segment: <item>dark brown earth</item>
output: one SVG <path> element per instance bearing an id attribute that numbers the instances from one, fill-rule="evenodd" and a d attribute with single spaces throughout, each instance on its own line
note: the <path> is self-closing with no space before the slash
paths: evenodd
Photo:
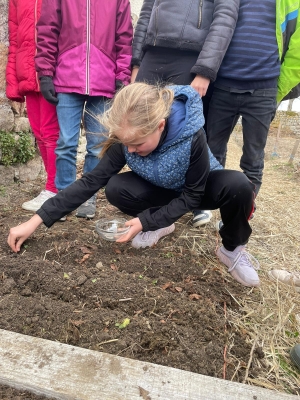
<path id="1" fill-rule="evenodd" d="M 227 309 L 238 311 L 237 299 L 247 296 L 259 297 L 258 292 L 251 292 L 234 281 L 217 261 L 214 255 L 214 249 L 217 236 L 212 225 L 201 230 L 192 228 L 190 221 L 191 216 L 186 216 L 176 223 L 175 233 L 161 240 L 154 248 L 136 250 L 126 243 L 122 245 L 101 240 L 93 228 L 98 217 L 121 215 L 114 207 L 108 205 L 103 193 L 99 194 L 97 216 L 94 221 L 82 220 L 70 215 L 65 223 L 57 223 L 50 229 L 42 227 L 24 244 L 19 254 L 13 254 L 6 243 L 9 228 L 27 220 L 32 215 L 21 208 L 21 204 L 39 193 L 42 188 L 41 181 L 28 184 L 16 184 L 0 189 L 0 328 L 81 347 L 168 366 L 220 378 L 243 382 L 251 349 L 247 334 L 227 320 Z M 36 396 L 0 386 L 1 399 L 41 399 Z M 193 249 L 192 240 L 202 241 L 203 252 Z M 262 366 L 264 354 L 258 348 L 252 359 L 260 358 Z M 249 376 L 254 378 L 260 372 L 250 367 Z M 130 323 L 122 329 L 119 325 L 126 319 L 130 319 Z"/>

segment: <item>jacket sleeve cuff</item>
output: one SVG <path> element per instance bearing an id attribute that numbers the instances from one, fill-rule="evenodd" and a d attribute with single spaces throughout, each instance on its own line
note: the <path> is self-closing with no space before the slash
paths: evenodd
<path id="1" fill-rule="evenodd" d="M 36 214 L 40 216 L 40 217 L 43 221 L 44 224 L 49 228 L 55 223 L 41 207 L 40 209 L 36 211 Z"/>
<path id="2" fill-rule="evenodd" d="M 136 216 L 139 218 L 143 228 L 143 232 L 146 232 L 150 230 L 146 217 L 144 212 L 140 213 Z"/>
<path id="3" fill-rule="evenodd" d="M 140 60 L 136 58 L 132 58 L 131 63 L 131 67 L 139 67 L 141 63 L 141 60 Z"/>
<path id="4" fill-rule="evenodd" d="M 53 78 L 53 73 L 50 71 L 42 71 L 38 72 L 38 77 L 39 79 L 44 76 L 48 76 L 52 78 Z"/>
<path id="5" fill-rule="evenodd" d="M 191 73 L 193 73 L 197 75 L 200 75 L 206 78 L 210 79 L 211 83 L 212 82 L 216 81 L 217 73 L 209 68 L 201 66 L 196 65 L 191 69 Z"/>

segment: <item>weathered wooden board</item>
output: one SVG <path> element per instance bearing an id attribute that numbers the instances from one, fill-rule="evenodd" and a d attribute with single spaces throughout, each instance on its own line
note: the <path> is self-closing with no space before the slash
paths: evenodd
<path id="1" fill-rule="evenodd" d="M 174 400 L 282 400 L 295 399 L 299 397 L 275 392 L 260 388 L 231 382 L 154 364 L 142 362 L 76 347 L 6 331 L 0 329 L 0 383 L 23 389 L 29 390 L 34 393 L 65 400 Z"/>

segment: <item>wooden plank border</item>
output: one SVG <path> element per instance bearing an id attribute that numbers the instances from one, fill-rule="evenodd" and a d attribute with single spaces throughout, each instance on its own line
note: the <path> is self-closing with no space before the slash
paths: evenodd
<path id="1" fill-rule="evenodd" d="M 33 337 L 2 330 L 0 330 L 0 383 L 42 395 L 62 400 L 205 400 L 295 400 L 298 396 L 288 395 L 278 392 L 201 375 L 164 366 L 134 360 Z"/>

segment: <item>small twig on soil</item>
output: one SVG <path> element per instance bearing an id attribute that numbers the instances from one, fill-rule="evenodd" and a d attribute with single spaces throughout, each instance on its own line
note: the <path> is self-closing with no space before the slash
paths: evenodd
<path id="1" fill-rule="evenodd" d="M 249 359 L 246 370 L 244 380 L 243 378 L 243 383 L 246 383 L 246 381 L 248 378 L 249 370 L 252 362 L 254 350 L 255 350 L 257 340 L 255 339 L 252 346 L 250 353 Z"/>
<path id="2" fill-rule="evenodd" d="M 78 249 L 74 250 L 68 253 L 61 256 L 61 258 L 63 258 L 77 251 L 77 250 Z"/>
<path id="3" fill-rule="evenodd" d="M 110 343 L 118 341 L 120 339 L 110 339 L 112 340 L 104 341 L 98 344 L 98 346 L 102 346 L 101 345 Z"/>
<path id="4" fill-rule="evenodd" d="M 234 373 L 231 379 L 232 382 L 237 373 L 240 367 L 240 361 L 238 361 L 238 365 L 237 368 L 236 368 Z"/>
<path id="5" fill-rule="evenodd" d="M 122 299 L 117 300 L 120 302 L 122 302 L 131 301 L 133 298 L 126 298 Z"/>
<path id="6" fill-rule="evenodd" d="M 46 258 L 47 253 L 49 253 L 55 249 L 53 248 L 51 249 L 46 251 L 44 255 L 43 260 L 47 259 Z"/>
<path id="7" fill-rule="evenodd" d="M 238 304 L 241 309 L 242 306 L 241 305 L 236 299 L 228 290 L 226 287 L 225 289 L 236 303 Z"/>

